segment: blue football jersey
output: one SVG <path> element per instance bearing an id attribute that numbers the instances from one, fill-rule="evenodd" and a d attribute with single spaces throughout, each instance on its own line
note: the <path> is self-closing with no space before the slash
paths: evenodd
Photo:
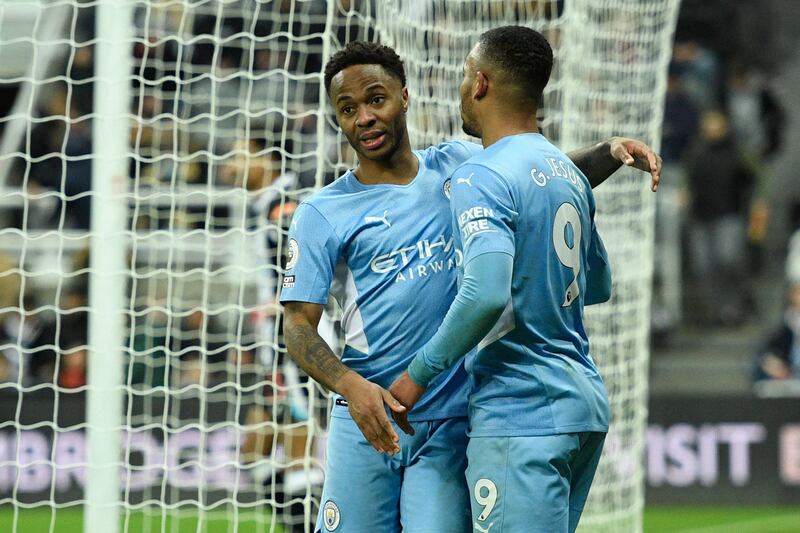
<path id="1" fill-rule="evenodd" d="M 478 144 L 453 141 L 413 153 L 419 158 L 419 171 L 413 181 L 404 186 L 388 184 L 364 185 L 350 171 L 303 202 L 295 212 L 289 233 L 289 257 L 282 286 L 281 302 L 296 301 L 325 304 L 330 294 L 337 300 L 343 312 L 342 321 L 345 338 L 342 362 L 369 380 L 387 388 L 406 368 L 416 352 L 436 332 L 455 296 L 458 267 L 461 259 L 455 248 L 449 208 L 450 184 L 448 177 L 456 167 L 481 150 Z M 467 415 L 467 378 L 462 361 L 436 379 L 409 416 L 410 420 L 432 420 Z M 335 404 L 332 416 L 350 416 L 345 406 Z"/>
<path id="2" fill-rule="evenodd" d="M 594 224 L 595 201 L 588 180 L 567 157 L 539 134 L 524 134 L 505 137 L 457 168 L 452 177 L 452 209 L 458 249 L 463 250 L 464 262 L 484 253 L 501 252 L 514 256 L 511 299 L 500 319 L 475 352 L 467 355 L 465 367 L 474 379 L 469 408 L 471 436 L 506 436 L 537 435 L 608 430 L 609 405 L 604 385 L 589 352 L 589 343 L 583 322 L 583 307 L 588 291 L 609 291 L 609 287 L 592 287 L 592 283 L 610 283 L 606 253 Z"/>

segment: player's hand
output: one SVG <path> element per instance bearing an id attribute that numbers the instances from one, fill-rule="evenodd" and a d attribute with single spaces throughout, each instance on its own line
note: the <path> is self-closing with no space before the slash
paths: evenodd
<path id="1" fill-rule="evenodd" d="M 610 141 L 610 149 L 612 156 L 626 165 L 633 167 L 651 174 L 651 191 L 656 192 L 660 183 L 662 164 L 662 158 L 650 147 L 646 144 L 640 141 L 632 139 L 620 137 L 613 137 Z"/>
<path id="2" fill-rule="evenodd" d="M 352 418 L 359 428 L 364 436 L 377 451 L 391 455 L 400 451 L 399 444 L 399 438 L 390 422 L 384 406 L 388 406 L 392 413 L 405 412 L 406 408 L 401 405 L 387 390 L 365 379 L 353 371 L 349 371 L 339 379 L 341 383 L 337 383 L 337 389 L 344 396 L 348 403 L 348 408 Z"/>
<path id="3" fill-rule="evenodd" d="M 393 397 L 397 399 L 406 409 L 404 412 L 392 412 L 393 417 L 400 428 L 406 433 L 410 435 L 414 435 L 415 431 L 407 419 L 408 413 L 424 393 L 427 389 L 415 383 L 410 377 L 407 370 L 402 375 L 397 378 L 390 387 L 389 391 Z"/>

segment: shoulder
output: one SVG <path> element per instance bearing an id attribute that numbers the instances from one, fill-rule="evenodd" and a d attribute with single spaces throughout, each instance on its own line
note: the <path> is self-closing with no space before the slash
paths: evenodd
<path id="1" fill-rule="evenodd" d="M 423 150 L 417 152 L 426 162 L 429 166 L 437 164 L 447 167 L 454 167 L 466 161 L 482 151 L 482 146 L 478 144 L 466 141 L 458 140 L 443 142 L 438 145 L 429 147 Z"/>
<path id="2" fill-rule="evenodd" d="M 459 166 L 452 174 L 451 187 L 453 201 L 459 204 L 464 201 L 470 201 L 480 198 L 493 198 L 499 200 L 507 197 L 513 201 L 514 196 L 512 187 L 509 181 L 502 171 L 473 158 L 468 162 Z"/>
<path id="3" fill-rule="evenodd" d="M 474 186 L 479 183 L 483 185 L 494 184 L 501 184 L 507 187 L 510 183 L 507 175 L 509 172 L 504 168 L 482 154 L 480 154 L 459 165 L 453 172 L 453 179 L 466 184 L 468 179 L 468 184 Z"/>
<path id="4" fill-rule="evenodd" d="M 342 210 L 342 204 L 347 201 L 347 194 L 352 192 L 352 186 L 350 182 L 352 174 L 349 170 L 339 178 L 309 195 L 303 201 L 301 205 L 311 208 L 319 212 L 323 216 L 327 218 L 333 218 L 337 212 Z"/>
<path id="5" fill-rule="evenodd" d="M 326 195 L 321 190 L 302 201 L 295 212 L 292 225 L 294 230 L 303 233 L 314 233 L 320 235 L 324 233 L 331 235 L 336 235 L 337 213 L 341 213 L 342 209 L 337 209 L 328 199 Z"/>

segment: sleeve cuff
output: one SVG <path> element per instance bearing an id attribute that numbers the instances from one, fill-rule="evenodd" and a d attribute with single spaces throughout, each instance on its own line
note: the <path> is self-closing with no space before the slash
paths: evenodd
<path id="1" fill-rule="evenodd" d="M 418 385 L 427 388 L 428 384 L 440 373 L 429 368 L 426 364 L 423 351 L 419 351 L 415 356 L 408 368 L 409 377 Z"/>

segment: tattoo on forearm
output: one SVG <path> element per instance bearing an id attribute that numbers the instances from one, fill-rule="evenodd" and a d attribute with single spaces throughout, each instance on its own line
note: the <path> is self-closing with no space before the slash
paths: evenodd
<path id="1" fill-rule="evenodd" d="M 316 330 L 309 325 L 301 324 L 293 324 L 285 329 L 285 342 L 290 355 L 303 370 L 310 376 L 328 389 L 333 390 L 335 385 L 341 376 L 349 370 L 333 353 L 329 347 L 319 335 Z"/>
<path id="2" fill-rule="evenodd" d="M 592 188 L 594 188 L 601 184 L 623 164 L 611 155 L 608 141 L 594 146 L 573 151 L 567 155 L 573 162 L 584 174 L 588 179 Z"/>

